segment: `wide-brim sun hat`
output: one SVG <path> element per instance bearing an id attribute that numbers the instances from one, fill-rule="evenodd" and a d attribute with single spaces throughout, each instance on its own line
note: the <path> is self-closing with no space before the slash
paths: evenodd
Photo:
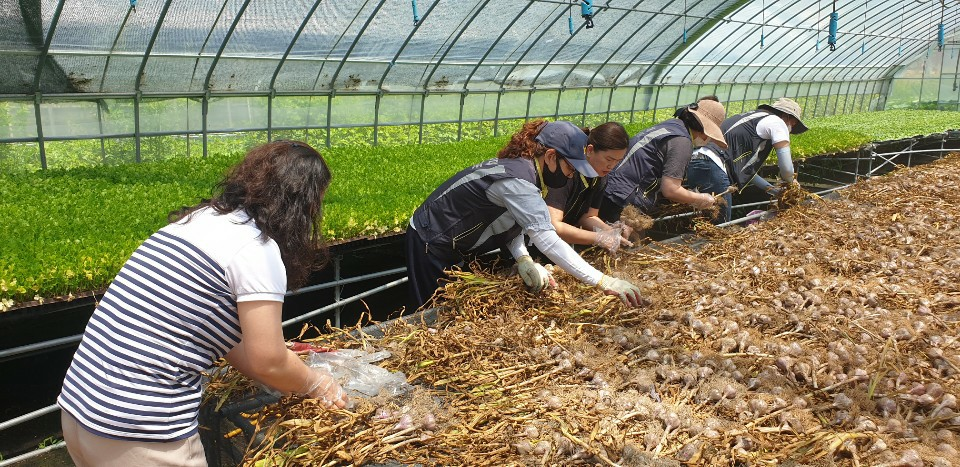
<path id="1" fill-rule="evenodd" d="M 588 144 L 588 136 L 583 130 L 572 123 L 567 121 L 556 121 L 543 124 L 535 140 L 547 147 L 553 149 L 575 168 L 578 172 L 587 177 L 594 178 L 600 176 L 586 159 L 586 148 Z"/>
<path id="2" fill-rule="evenodd" d="M 791 130 L 791 134 L 800 134 L 808 130 L 808 128 L 801 120 L 802 110 L 800 105 L 794 100 L 787 98 L 780 98 L 772 104 L 762 104 L 758 106 L 758 109 L 771 111 L 775 110 L 792 116 L 797 122 Z"/>
<path id="3" fill-rule="evenodd" d="M 722 148 L 727 148 L 727 144 L 720 126 L 725 118 L 725 109 L 722 104 L 716 101 L 705 99 L 697 102 L 695 110 L 692 105 L 688 109 L 700 123 L 704 130 L 703 132 L 712 140 Z"/>

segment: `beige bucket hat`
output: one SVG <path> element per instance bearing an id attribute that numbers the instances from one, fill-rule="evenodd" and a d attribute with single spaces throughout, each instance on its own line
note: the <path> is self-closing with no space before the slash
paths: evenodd
<path id="1" fill-rule="evenodd" d="M 787 114 L 796 119 L 797 123 L 791 130 L 791 134 L 799 134 L 808 130 L 808 128 L 801 120 L 802 110 L 800 105 L 795 101 L 791 99 L 782 97 L 772 104 L 762 104 L 758 106 L 758 109 L 771 111 L 776 110 Z"/>
<path id="2" fill-rule="evenodd" d="M 725 118 L 725 109 L 723 105 L 717 101 L 706 99 L 701 99 L 696 104 L 696 109 L 692 106 L 687 109 L 694 115 L 703 127 L 706 135 L 722 148 L 728 148 L 720 126 Z"/>

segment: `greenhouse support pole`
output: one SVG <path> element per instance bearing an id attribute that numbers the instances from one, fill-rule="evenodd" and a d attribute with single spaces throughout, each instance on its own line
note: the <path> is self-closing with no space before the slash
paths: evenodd
<path id="1" fill-rule="evenodd" d="M 656 93 L 654 99 L 652 118 L 652 122 L 656 124 L 656 117 L 658 106 L 660 89 L 661 90 L 663 86 L 663 84 L 659 84 L 656 89 Z"/>
<path id="2" fill-rule="evenodd" d="M 40 103 L 42 99 L 42 94 L 38 91 L 35 95 L 34 104 L 35 117 L 37 129 L 37 138 L 39 149 L 41 168 L 45 170 L 47 169 L 47 163 L 45 151 L 45 144 L 42 125 L 41 108 Z"/>
<path id="3" fill-rule="evenodd" d="M 210 94 L 209 90 L 206 90 L 201 102 L 202 106 L 202 151 L 202 155 L 205 159 L 208 155 L 208 120 L 209 102 Z"/>
<path id="4" fill-rule="evenodd" d="M 100 146 L 101 152 L 101 163 L 106 162 L 105 143 L 102 118 L 102 99 L 95 100 L 97 107 L 97 116 Z"/>
<path id="5" fill-rule="evenodd" d="M 499 119 L 500 111 L 501 99 L 505 89 L 501 86 L 497 95 L 494 120 L 494 137 L 499 136 L 499 127 L 500 117 Z M 421 107 L 421 116 L 422 114 L 422 105 Z"/>
<path id="6" fill-rule="evenodd" d="M 273 123 L 273 106 L 275 95 L 275 89 L 271 88 L 268 96 L 267 115 L 267 141 L 272 143 L 273 139 L 272 137 Z"/>
<path id="7" fill-rule="evenodd" d="M 423 92 L 420 104 L 419 120 L 418 131 L 418 144 L 423 144 L 424 124 L 424 118 L 425 102 L 429 94 L 429 90 L 425 88 Z"/>
<path id="8" fill-rule="evenodd" d="M 375 97 L 375 109 L 373 125 L 373 145 L 375 146 L 379 144 L 379 129 L 380 111 L 383 92 L 382 88 L 378 88 L 377 93 Z"/>
<path id="9" fill-rule="evenodd" d="M 837 115 L 837 107 L 839 106 L 840 96 L 838 95 L 837 94 L 834 105 L 833 114 L 831 115 Z M 833 91 L 832 93 L 833 82 L 831 82 L 830 90 L 827 92 L 832 95 Z M 838 92 L 839 94 L 839 89 L 842 85 L 842 83 L 837 83 L 838 85 Z"/>
<path id="10" fill-rule="evenodd" d="M 555 120 L 559 119 L 560 113 L 560 105 L 563 93 L 566 92 L 565 86 L 561 85 L 560 89 L 558 90 L 556 99 L 554 112 L 553 116 Z"/>
<path id="11" fill-rule="evenodd" d="M 462 141 L 463 120 L 465 100 L 467 92 L 466 90 L 460 90 L 458 126 L 457 137 L 458 142 Z"/>
<path id="12" fill-rule="evenodd" d="M 527 93 L 526 103 L 524 115 L 524 120 L 529 120 L 530 116 L 530 109 L 532 100 L 532 96 L 535 91 L 536 93 L 536 88 L 534 85 Z"/>
<path id="13" fill-rule="evenodd" d="M 134 118 L 135 160 L 137 163 L 141 162 L 141 135 L 140 114 L 141 90 L 136 90 L 134 98 Z"/>
<path id="14" fill-rule="evenodd" d="M 335 89 L 331 86 L 328 96 L 327 103 L 326 121 L 325 136 L 325 147 L 331 147 L 332 142 L 331 139 L 331 130 L 332 122 L 331 118 L 332 112 L 332 102 L 335 98 L 336 93 Z"/>
<path id="15" fill-rule="evenodd" d="M 580 126 L 582 127 L 586 126 L 586 114 L 591 92 L 593 88 L 591 87 L 586 88 L 585 92 L 580 120 L 581 122 Z"/>
<path id="16" fill-rule="evenodd" d="M 334 281 L 339 282 L 341 279 L 341 265 L 342 255 L 337 255 L 333 257 L 334 275 Z M 342 306 L 337 305 L 335 309 L 334 314 L 334 323 L 335 327 L 339 328 L 341 324 L 341 318 Z M 334 287 L 334 303 L 338 303 L 341 301 L 342 293 L 342 286 L 338 284 Z"/>

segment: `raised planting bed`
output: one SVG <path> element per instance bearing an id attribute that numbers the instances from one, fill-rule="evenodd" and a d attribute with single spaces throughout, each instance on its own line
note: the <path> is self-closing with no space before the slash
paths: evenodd
<path id="1" fill-rule="evenodd" d="M 22 173 L 0 173 L 0 301 L 0 311 L 59 300 L 104 289 L 136 246 L 166 222 L 167 213 L 184 205 L 190 205 L 205 197 L 224 171 L 241 157 L 240 152 L 201 158 L 175 158 L 147 163 L 74 168 Z M 335 175 L 325 205 L 324 236 L 339 241 L 398 233 L 404 229 L 411 213 L 434 188 L 462 168 L 493 156 L 506 140 L 506 136 L 446 144 L 331 148 L 322 150 Z M 960 113 L 933 111 L 887 111 L 809 119 L 810 132 L 797 136 L 792 148 L 797 158 L 858 149 L 871 142 L 939 132 L 956 127 Z M 627 124 L 632 134 L 648 124 Z"/>
<path id="2" fill-rule="evenodd" d="M 596 256 L 590 260 L 640 285 L 649 303 L 633 310 L 558 271 L 559 288 L 536 297 L 524 290 L 521 280 L 477 269 L 447 284 L 436 322 L 396 322 L 380 336 L 328 335 L 316 342 L 340 348 L 387 349 L 393 354 L 380 365 L 405 373 L 416 388 L 406 396 L 355 397 L 353 409 L 327 412 L 312 401 L 293 397 L 245 413 L 259 427 L 264 439 L 247 447 L 245 462 L 261 465 L 314 465 L 396 463 L 426 465 L 554 465 L 580 463 L 607 465 L 758 465 L 788 463 L 811 465 L 957 465 L 960 459 L 958 396 L 960 392 L 960 214 L 960 154 L 943 160 L 859 182 L 835 198 L 797 205 L 771 220 L 742 228 L 705 230 L 713 241 L 696 249 L 674 244 L 623 252 L 618 257 Z M 243 399 L 247 380 L 228 371 L 208 387 L 208 400 Z"/>

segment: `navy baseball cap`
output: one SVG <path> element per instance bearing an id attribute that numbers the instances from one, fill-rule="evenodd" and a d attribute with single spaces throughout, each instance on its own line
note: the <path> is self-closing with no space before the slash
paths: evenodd
<path id="1" fill-rule="evenodd" d="M 585 149 L 588 144 L 588 136 L 583 130 L 572 123 L 567 121 L 553 121 L 543 125 L 535 140 L 547 147 L 555 150 L 581 174 L 590 178 L 599 177 L 597 173 L 586 159 Z"/>

